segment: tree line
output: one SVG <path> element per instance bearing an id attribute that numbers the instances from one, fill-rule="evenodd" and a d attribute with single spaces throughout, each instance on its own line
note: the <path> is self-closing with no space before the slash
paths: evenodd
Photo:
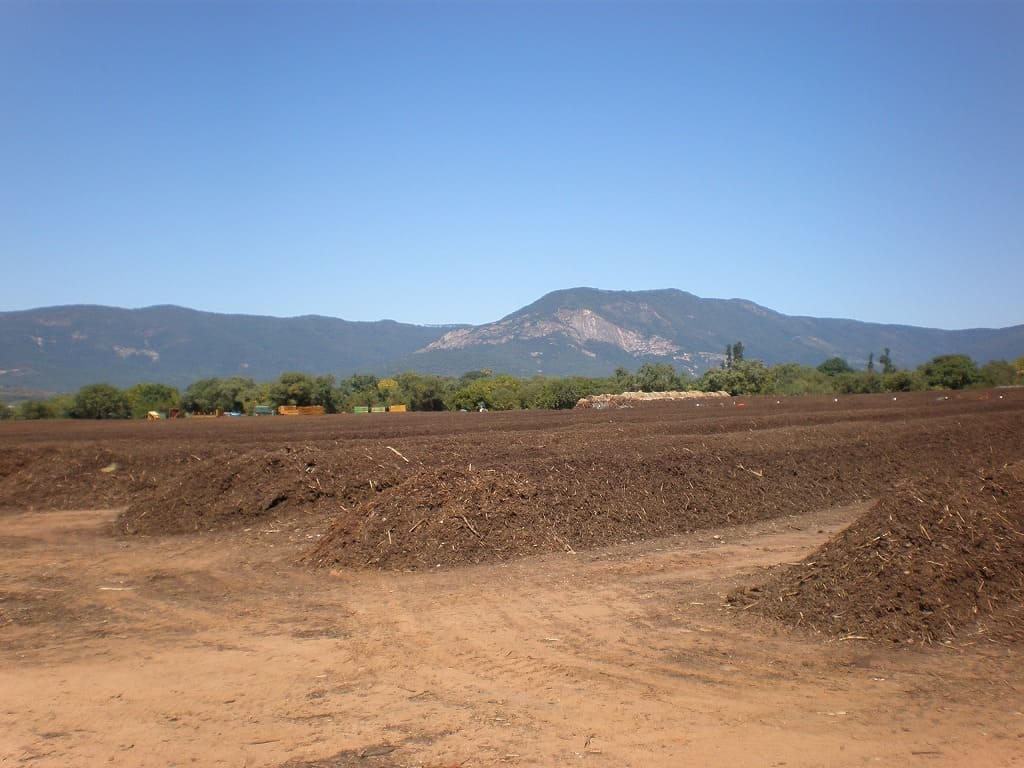
<path id="1" fill-rule="evenodd" d="M 470 371 L 457 378 L 408 371 L 389 378 L 359 373 L 339 380 L 332 375 L 313 376 L 302 372 L 283 372 L 276 381 L 259 383 L 248 377 L 210 377 L 194 382 L 184 391 L 159 383 L 140 383 L 123 390 L 105 383 L 87 385 L 72 395 L 62 395 L 45 400 L 30 400 L 12 408 L 0 403 L 0 418 L 36 419 L 59 418 L 145 418 L 149 412 L 212 413 L 218 411 L 251 415 L 259 405 L 322 406 L 327 413 L 351 412 L 354 408 L 403 404 L 415 411 L 470 410 L 562 409 L 574 407 L 579 399 L 593 394 L 683 390 L 726 391 L 733 395 L 771 395 L 848 394 L 1024 385 L 1024 356 L 1012 363 L 1002 360 L 980 365 L 964 354 L 940 355 L 912 370 L 897 368 L 887 348 L 877 360 L 870 354 L 866 369 L 856 369 L 840 357 L 829 358 L 816 367 L 793 364 L 767 365 L 758 360 L 747 360 L 742 342 L 728 346 L 724 363 L 695 378 L 665 362 L 643 364 L 634 372 L 620 366 L 611 377 L 517 377 L 488 370 Z"/>

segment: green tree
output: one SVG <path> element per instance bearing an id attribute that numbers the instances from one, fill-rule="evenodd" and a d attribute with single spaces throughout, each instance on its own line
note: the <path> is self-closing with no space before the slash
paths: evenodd
<path id="1" fill-rule="evenodd" d="M 878 362 L 882 367 L 882 373 L 883 375 L 895 372 L 896 368 L 892 360 L 889 347 L 885 347 L 882 354 L 879 358 Z"/>
<path id="2" fill-rule="evenodd" d="M 453 391 L 454 379 L 432 375 L 422 375 L 411 371 L 407 371 L 395 377 L 398 384 L 401 400 L 406 403 L 411 410 L 418 411 L 440 411 L 446 409 L 445 400 Z"/>
<path id="3" fill-rule="evenodd" d="M 59 419 L 70 418 L 72 410 L 74 406 L 74 396 L 69 394 L 62 394 L 55 396 L 48 401 L 50 407 L 55 415 L 54 417 Z"/>
<path id="4" fill-rule="evenodd" d="M 222 381 L 219 377 L 211 377 L 195 381 L 187 387 L 182 399 L 183 409 L 190 412 L 211 412 L 216 410 Z"/>
<path id="5" fill-rule="evenodd" d="M 702 391 L 726 391 L 733 395 L 748 394 L 762 394 L 771 392 L 772 382 L 771 371 L 759 360 L 742 360 L 738 362 L 734 361 L 730 367 L 721 369 L 710 369 L 704 373 L 698 382 L 698 388 Z"/>
<path id="6" fill-rule="evenodd" d="M 0 401 L 0 420 L 7 420 L 13 418 L 14 414 L 13 408 L 1 400 Z"/>
<path id="7" fill-rule="evenodd" d="M 355 406 L 364 406 L 368 407 L 381 404 L 380 391 L 377 387 L 378 377 L 370 374 L 353 374 L 341 382 L 339 387 L 338 406 L 350 411 Z"/>
<path id="8" fill-rule="evenodd" d="M 281 374 L 276 382 L 272 384 L 269 391 L 270 399 L 275 406 L 285 405 L 300 406 L 308 406 L 313 404 L 314 382 L 313 378 L 307 374 L 300 372 L 287 372 Z"/>
<path id="9" fill-rule="evenodd" d="M 531 381 L 525 396 L 526 405 L 531 408 L 544 409 L 569 409 L 574 407 L 581 398 L 608 391 L 609 380 L 605 379 L 582 377 L 571 377 L 562 379 L 554 378 L 547 379 L 541 378 Z"/>
<path id="10" fill-rule="evenodd" d="M 254 383 L 250 386 L 243 387 L 238 392 L 238 398 L 241 402 L 241 410 L 247 413 L 252 413 L 258 405 L 272 405 L 271 390 L 275 382 L 262 382 L 260 383 Z"/>
<path id="11" fill-rule="evenodd" d="M 738 341 L 733 344 L 726 344 L 725 360 L 721 367 L 730 368 L 735 364 L 744 360 L 745 349 L 742 341 Z"/>
<path id="12" fill-rule="evenodd" d="M 636 379 L 640 391 L 649 392 L 662 392 L 688 388 L 686 384 L 671 364 L 662 362 L 656 363 L 645 363 L 637 370 Z"/>
<path id="13" fill-rule="evenodd" d="M 181 398 L 179 391 L 175 388 L 163 384 L 146 382 L 136 384 L 125 390 L 124 394 L 128 401 L 131 418 L 145 418 L 150 411 L 155 411 L 165 413 L 179 406 Z"/>
<path id="14" fill-rule="evenodd" d="M 929 388 L 938 389 L 950 389 L 957 390 L 971 387 L 981 382 L 981 375 L 976 364 L 969 356 L 961 354 L 939 355 L 918 367 L 918 371 L 922 379 Z"/>
<path id="15" fill-rule="evenodd" d="M 841 394 L 863 394 L 883 391 L 882 377 L 872 371 L 851 371 L 838 374 L 832 378 L 834 391 Z"/>
<path id="16" fill-rule="evenodd" d="M 29 400 L 21 403 L 16 410 L 16 417 L 20 419 L 29 420 L 34 420 L 60 418 L 52 401 L 40 400 Z"/>
<path id="17" fill-rule="evenodd" d="M 91 419 L 117 419 L 130 417 L 130 406 L 127 398 L 122 391 L 111 385 L 103 383 L 84 386 L 74 397 L 74 404 L 70 415 L 74 418 Z"/>
<path id="18" fill-rule="evenodd" d="M 988 386 L 1009 386 L 1015 383 L 1017 376 L 1016 367 L 1010 362 L 1002 360 L 988 362 L 979 369 L 980 378 L 982 383 Z"/>
<path id="19" fill-rule="evenodd" d="M 338 390 L 336 386 L 336 381 L 334 375 L 321 375 L 314 378 L 312 388 L 311 404 L 323 406 L 326 413 L 336 413 L 338 410 Z"/>
<path id="20" fill-rule="evenodd" d="M 621 366 L 616 368 L 613 376 L 611 392 L 617 394 L 629 391 L 637 391 L 638 385 L 636 376 L 624 367 Z"/>
<path id="21" fill-rule="evenodd" d="M 493 375 L 493 371 L 490 369 L 481 369 L 479 370 L 467 371 L 460 376 L 458 380 L 459 387 L 463 387 L 476 380 L 489 377 Z"/>
<path id="22" fill-rule="evenodd" d="M 827 359 L 818 366 L 817 370 L 829 376 L 835 376 L 844 373 L 850 373 L 854 370 L 845 359 L 837 356 Z"/>
<path id="23" fill-rule="evenodd" d="M 507 374 L 499 374 L 473 380 L 455 392 L 451 399 L 451 406 L 456 409 L 475 410 L 481 404 L 489 410 L 515 410 L 523 407 L 522 384 L 520 380 Z"/>
<path id="24" fill-rule="evenodd" d="M 212 377 L 196 381 L 188 387 L 182 399 L 182 407 L 187 411 L 198 413 L 211 413 L 219 409 L 228 412 L 249 410 L 264 398 L 266 392 L 250 378 L 242 377 L 232 377 L 226 378 Z"/>
<path id="25" fill-rule="evenodd" d="M 889 392 L 905 392 L 912 391 L 924 388 L 923 383 L 915 373 L 905 370 L 894 369 L 890 372 L 882 375 L 882 386 L 884 391 Z"/>
<path id="26" fill-rule="evenodd" d="M 393 378 L 385 378 L 378 380 L 377 385 L 380 401 L 389 406 L 400 403 L 401 395 L 400 386 L 397 380 Z"/>
<path id="27" fill-rule="evenodd" d="M 833 391 L 832 378 L 817 368 L 790 363 L 788 364 L 777 364 L 771 368 L 771 391 L 775 394 L 791 396 L 826 393 Z"/>

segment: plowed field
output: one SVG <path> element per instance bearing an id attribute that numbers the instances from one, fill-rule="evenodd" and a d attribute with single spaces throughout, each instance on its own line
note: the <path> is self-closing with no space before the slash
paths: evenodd
<path id="1" fill-rule="evenodd" d="M 1 423 L 0 431 L 0 765 L 443 766 L 863 766 L 1024 766 L 1024 503 L 1024 390 L 838 398 L 752 398 L 652 404 L 574 412 L 394 414 L 127 422 Z"/>

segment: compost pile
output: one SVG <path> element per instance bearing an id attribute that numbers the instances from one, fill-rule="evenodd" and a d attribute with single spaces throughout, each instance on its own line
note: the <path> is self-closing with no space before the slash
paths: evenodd
<path id="1" fill-rule="evenodd" d="M 146 471 L 132 471 L 133 457 L 130 453 L 96 445 L 68 447 L 63 446 L 37 446 L 0 449 L 0 508 L 57 509 L 83 509 L 119 506 L 128 497 L 146 488 L 152 480 Z"/>
<path id="2" fill-rule="evenodd" d="M 249 523 L 272 512 L 279 514 L 307 508 L 329 494 L 316 475 L 316 457 L 311 450 L 284 448 L 272 451 L 256 451 L 239 454 L 209 455 L 205 458 L 193 455 L 179 457 L 177 473 L 166 473 L 164 482 L 152 486 L 147 493 L 137 494 L 130 505 L 119 517 L 117 523 L 119 530 L 129 534 L 141 532 L 182 533 L 231 527 L 239 523 Z"/>
<path id="3" fill-rule="evenodd" d="M 947 476 L 937 473 L 900 483 L 857 522 L 799 564 L 777 566 L 766 583 L 731 597 L 733 603 L 768 617 L 839 637 L 904 643 L 971 642 L 979 641 L 1014 642 L 1024 641 L 1024 462 L 1018 461 L 993 469 L 966 470 Z"/>
<path id="4" fill-rule="evenodd" d="M 555 545 L 569 547 L 550 520 L 545 524 L 547 495 L 525 475 L 514 470 L 474 469 L 470 467 L 419 471 L 390 492 L 381 494 L 367 503 L 357 515 L 337 521 L 306 558 L 309 563 L 321 567 L 339 565 L 409 567 L 425 567 L 503 560 L 540 546 L 549 551 Z"/>
<path id="5" fill-rule="evenodd" d="M 421 463 L 403 479 L 365 500 L 355 511 L 333 517 L 326 534 L 306 560 L 313 565 L 405 569 L 492 562 L 544 552 L 586 549 L 707 527 L 724 519 L 737 522 L 772 517 L 791 504 L 795 465 L 790 462 L 774 484 L 761 489 L 764 479 L 741 469 L 730 451 L 701 456 L 665 448 L 665 454 L 640 457 L 625 447 L 630 443 L 588 445 L 586 461 L 580 461 L 583 445 L 572 458 L 551 442 L 542 450 L 521 454 L 515 462 L 500 456 L 496 445 L 485 463 Z"/>
<path id="6" fill-rule="evenodd" d="M 882 497 L 884 504 L 906 503 L 905 488 L 918 488 L 917 497 L 928 499 L 933 486 L 918 479 L 971 470 L 996 455 L 1007 461 L 1023 459 L 1024 391 L 1005 399 L 953 398 L 924 394 L 846 398 L 727 398 L 642 402 L 633 407 L 550 412 L 398 414 L 105 423 L 94 422 L 6 423 L 0 431 L 0 510 L 119 508 L 118 533 L 154 536 L 235 530 L 280 533 L 312 549 L 302 559 L 318 567 L 408 570 L 502 561 L 536 554 L 582 550 L 717 527 L 761 521 Z"/>
<path id="7" fill-rule="evenodd" d="M 964 462 L 950 453 L 951 444 L 963 458 L 997 447 L 1009 453 L 1020 443 L 1012 423 L 997 423 L 966 429 L 958 422 L 931 423 L 925 434 L 917 423 L 885 425 L 833 424 L 823 428 L 773 428 L 769 439 L 748 428 L 710 436 L 673 434 L 672 421 L 578 431 L 568 434 L 491 435 L 485 440 L 454 440 L 431 453 L 425 446 L 416 446 L 414 455 L 430 455 L 413 472 L 355 508 L 331 519 L 324 535 L 305 561 L 319 567 L 373 568 L 405 570 L 490 562 L 548 552 L 579 551 L 726 525 L 751 523 L 879 497 L 899 481 Z M 660 406 L 661 416 L 678 418 L 678 404 Z M 718 423 L 718 414 L 705 423 Z"/>
<path id="8" fill-rule="evenodd" d="M 353 457 L 351 451 L 332 450 L 310 445 L 286 445 L 279 448 L 253 448 L 241 453 L 229 450 L 204 451 L 204 455 L 180 455 L 160 473 L 162 479 L 133 494 L 127 507 L 118 517 L 116 527 L 121 533 L 158 535 L 221 530 L 242 527 L 267 519 L 297 523 L 296 517 L 320 521 L 374 496 L 399 481 L 406 471 L 400 462 L 365 456 Z"/>
<path id="9" fill-rule="evenodd" d="M 591 395 L 578 400 L 575 409 L 601 409 L 609 407 L 622 408 L 631 408 L 636 404 L 648 402 L 661 401 L 694 400 L 710 400 L 732 397 L 727 391 L 708 392 L 688 390 L 686 391 L 662 391 L 656 392 L 630 391 L 617 394 L 603 394 Z"/>

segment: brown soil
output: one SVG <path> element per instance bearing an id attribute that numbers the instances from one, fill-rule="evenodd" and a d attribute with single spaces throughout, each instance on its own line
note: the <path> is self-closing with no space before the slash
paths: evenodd
<path id="1" fill-rule="evenodd" d="M 130 423 L 6 423 L 0 431 L 0 763 L 42 765 L 450 766 L 546 765 L 1024 765 L 1024 669 L 1020 666 L 1023 391 L 978 395 L 722 400 L 560 413 L 411 414 Z"/>
<path id="2" fill-rule="evenodd" d="M 1024 462 L 1017 461 L 994 470 L 968 470 L 945 476 L 932 475 L 905 481 L 875 503 L 867 514 L 798 564 L 777 566 L 766 585 L 754 587 L 734 597 L 734 602 L 761 614 L 840 636 L 908 643 L 999 641 L 1011 643 L 1024 641 Z"/>

